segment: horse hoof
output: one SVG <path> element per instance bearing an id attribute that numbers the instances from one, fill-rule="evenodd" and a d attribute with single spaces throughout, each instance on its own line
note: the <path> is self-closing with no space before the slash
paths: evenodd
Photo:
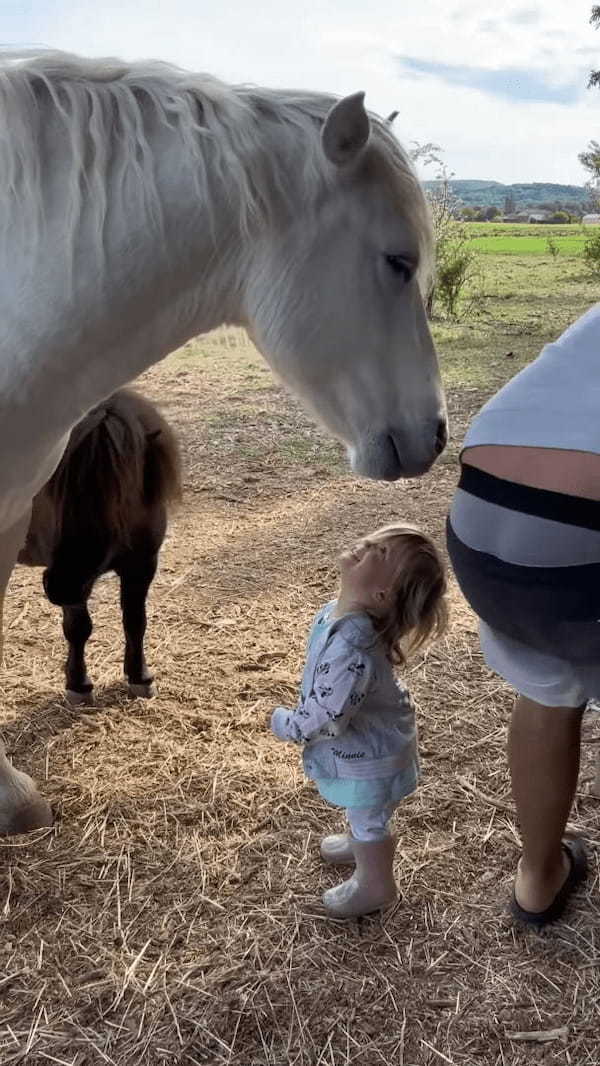
<path id="1" fill-rule="evenodd" d="M 52 827 L 54 819 L 50 806 L 41 795 L 37 793 L 37 796 L 31 803 L 17 811 L 12 817 L 8 826 L 4 828 L 4 834 L 9 835 L 15 835 L 27 833 L 38 829 Z"/>
<path id="2" fill-rule="evenodd" d="M 0 835 L 15 835 L 50 826 L 54 823 L 50 806 L 37 789 L 34 781 L 27 773 L 17 770 L 7 758 L 4 744 L 0 737 Z"/>
<path id="3" fill-rule="evenodd" d="M 37 790 L 28 775 L 22 774 L 23 781 L 19 780 L 19 787 L 22 792 L 30 791 L 31 797 L 28 802 L 13 809 L 12 813 L 5 816 L 0 816 L 0 836 L 12 836 L 27 833 L 38 829 L 52 827 L 54 819 L 50 805 Z"/>
<path id="4" fill-rule="evenodd" d="M 93 692 L 75 692 L 77 691 L 67 689 L 65 693 L 65 697 L 70 706 L 74 707 L 81 706 L 88 706 L 93 705 Z"/>
<path id="5" fill-rule="evenodd" d="M 134 698 L 150 699 L 156 696 L 156 689 L 152 681 L 145 683 L 129 683 L 128 686 L 129 694 Z"/>

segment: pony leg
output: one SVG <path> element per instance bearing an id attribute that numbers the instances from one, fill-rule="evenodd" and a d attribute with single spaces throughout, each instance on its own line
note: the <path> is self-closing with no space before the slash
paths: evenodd
<path id="1" fill-rule="evenodd" d="M 52 825 L 53 818 L 50 806 L 38 791 L 32 779 L 26 774 L 14 768 L 7 757 L 4 744 L 0 738 L 0 834 L 5 835 L 17 834 Z M 19 552 L 25 542 L 31 514 L 30 507 L 26 514 L 10 529 L 0 534 L 0 658 L 2 654 L 3 610 L 6 589 Z"/>
<path id="2" fill-rule="evenodd" d="M 120 578 L 121 586 L 121 603 L 125 641 L 124 671 L 128 682 L 131 695 L 146 698 L 154 696 L 153 676 L 149 671 L 145 660 L 143 644 L 147 621 L 146 614 L 146 600 L 149 588 L 156 573 L 158 557 L 156 552 L 152 552 L 141 556 L 132 554 L 123 558 L 115 568 Z"/>
<path id="3" fill-rule="evenodd" d="M 92 632 L 93 627 L 86 602 L 80 605 L 63 607 L 63 633 L 69 646 L 68 655 L 65 665 L 66 697 L 69 703 L 73 705 L 88 704 L 92 702 L 93 685 L 88 675 L 85 660 L 85 646 Z"/>

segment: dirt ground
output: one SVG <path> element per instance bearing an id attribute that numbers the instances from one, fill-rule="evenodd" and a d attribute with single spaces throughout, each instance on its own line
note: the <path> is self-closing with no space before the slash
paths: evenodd
<path id="1" fill-rule="evenodd" d="M 590 841 L 591 877 L 561 924 L 541 935 L 523 932 L 507 919 L 506 905 L 519 847 L 503 752 L 511 692 L 482 664 L 472 615 L 454 589 L 452 627 L 446 639 L 409 667 L 407 679 L 418 704 L 424 783 L 397 815 L 399 903 L 383 917 L 343 924 L 324 917 L 319 895 L 337 876 L 318 862 L 318 840 L 339 821 L 302 777 L 298 750 L 275 742 L 265 725 L 272 706 L 295 699 L 307 625 L 314 610 L 335 591 L 335 554 L 355 536 L 396 516 L 421 524 L 442 545 L 445 513 L 456 479 L 456 444 L 426 479 L 389 486 L 357 481 L 347 473 L 344 458 L 277 385 L 240 333 L 224 331 L 190 345 L 147 374 L 140 384 L 160 405 L 180 435 L 185 465 L 185 502 L 173 519 L 149 605 L 148 659 L 157 676 L 158 696 L 149 702 L 127 700 L 121 681 L 122 641 L 115 579 L 100 581 L 94 597 L 89 669 L 97 685 L 95 705 L 81 714 L 61 700 L 63 647 L 59 614 L 41 596 L 40 573 L 18 568 L 10 590 L 1 720 L 13 761 L 36 776 L 58 815 L 54 830 L 0 842 L 0 1064 L 247 1066 L 408 1066 L 600 1063 L 599 803 L 587 793 L 600 728 L 592 715 L 586 722 L 585 760 L 573 823 Z M 477 386 L 449 393 L 454 441 L 483 397 Z"/>

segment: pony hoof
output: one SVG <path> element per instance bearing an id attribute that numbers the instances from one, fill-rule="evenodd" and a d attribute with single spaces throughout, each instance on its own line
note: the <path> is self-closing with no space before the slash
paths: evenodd
<path id="1" fill-rule="evenodd" d="M 77 706 L 88 706 L 93 705 L 93 692 L 75 692 L 77 691 L 67 689 L 65 693 L 65 697 L 70 706 L 76 707 Z"/>
<path id="2" fill-rule="evenodd" d="M 150 699 L 156 696 L 156 689 L 152 681 L 145 683 L 129 683 L 128 688 L 129 694 L 134 698 Z"/>

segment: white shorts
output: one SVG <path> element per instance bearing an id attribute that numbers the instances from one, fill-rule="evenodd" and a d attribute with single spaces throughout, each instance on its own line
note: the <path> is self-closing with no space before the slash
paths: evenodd
<path id="1" fill-rule="evenodd" d="M 504 679 L 522 695 L 540 704 L 552 707 L 580 707 L 589 700 L 600 698 L 600 662 L 595 666 L 582 663 L 570 662 L 528 646 L 492 628 L 480 619 L 479 628 L 481 648 L 487 665 Z"/>

